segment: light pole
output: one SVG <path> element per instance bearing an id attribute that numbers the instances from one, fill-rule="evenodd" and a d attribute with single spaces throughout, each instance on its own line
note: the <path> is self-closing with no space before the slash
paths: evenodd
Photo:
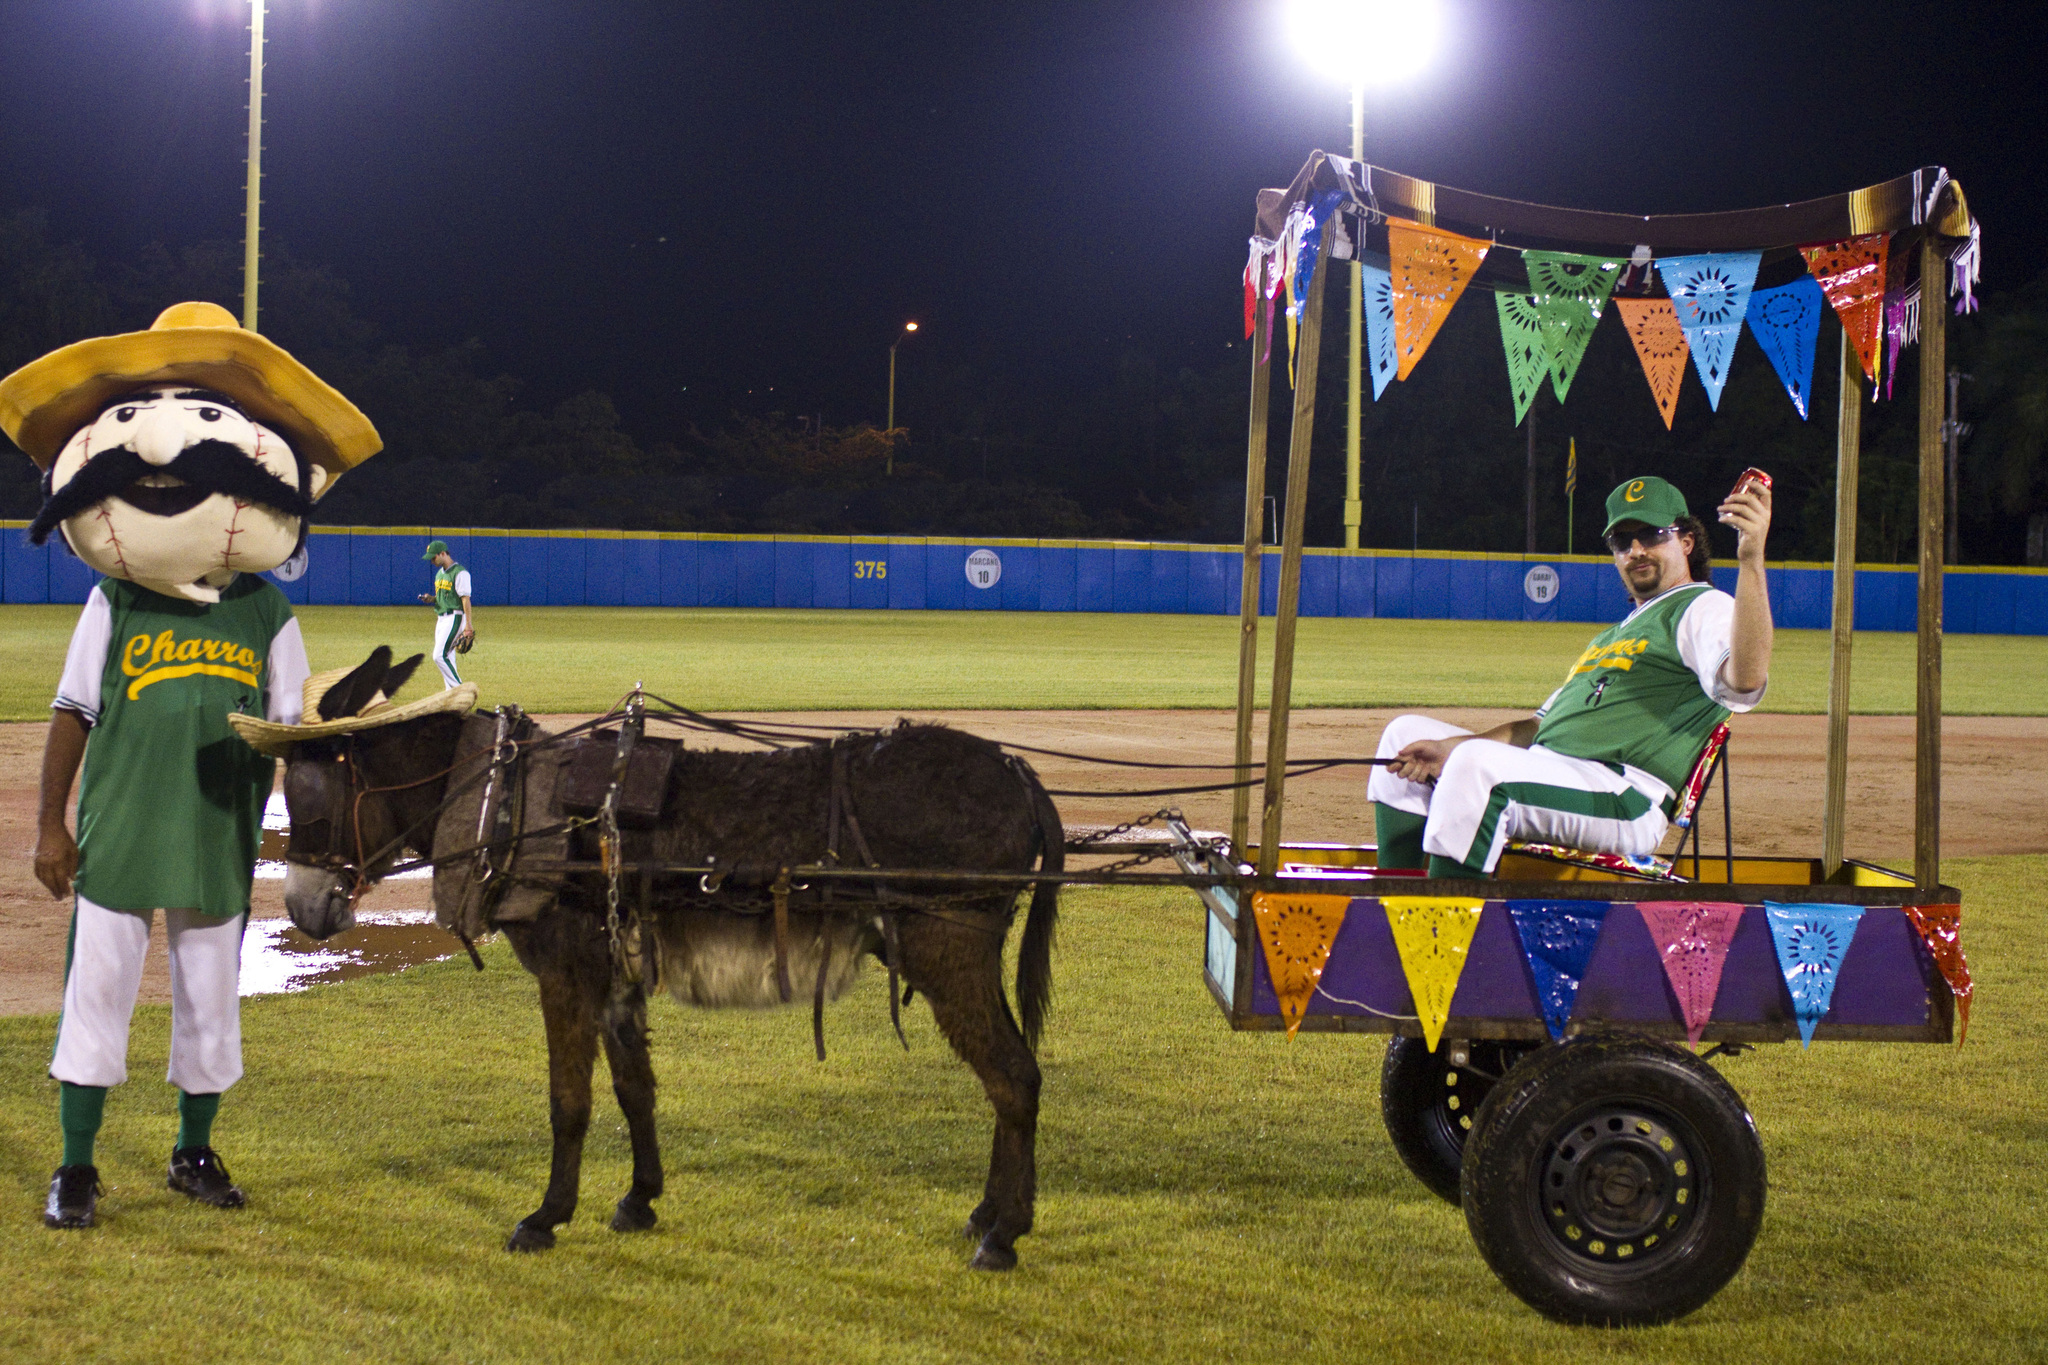
<path id="1" fill-rule="evenodd" d="M 1350 266 L 1351 288 L 1348 351 L 1348 394 L 1346 438 L 1346 490 L 1343 510 L 1344 548 L 1359 549 L 1362 518 L 1361 477 L 1361 448 L 1362 444 L 1364 280 L 1361 261 L 1363 232 L 1354 247 L 1354 258 Z M 1364 161 L 1364 86 L 1362 80 L 1354 80 L 1351 89 L 1351 155 L 1354 161 Z"/>
<path id="2" fill-rule="evenodd" d="M 257 330 L 258 304 L 261 167 L 262 88 L 265 0 L 251 0 L 248 142 L 246 168 L 245 238 L 242 327 L 252 332 Z"/>
<path id="3" fill-rule="evenodd" d="M 1351 96 L 1351 157 L 1356 162 L 1364 159 L 1364 96 L 1367 83 L 1392 83 L 1422 68 L 1435 47 L 1439 21 L 1435 0 L 1292 0 L 1287 23 L 1299 56 L 1313 69 L 1349 85 Z M 1346 548 L 1358 549 L 1362 519 L 1361 466 L 1363 395 L 1364 306 L 1361 235 L 1352 260 L 1346 439 L 1346 489 L 1343 519 Z"/>
<path id="4" fill-rule="evenodd" d="M 918 323 L 910 320 L 888 348 L 889 366 L 886 431 L 892 434 L 895 429 L 894 414 L 897 348 L 904 339 L 918 330 Z M 885 467 L 885 475 L 893 475 L 893 455 L 894 441 L 891 437 Z"/>

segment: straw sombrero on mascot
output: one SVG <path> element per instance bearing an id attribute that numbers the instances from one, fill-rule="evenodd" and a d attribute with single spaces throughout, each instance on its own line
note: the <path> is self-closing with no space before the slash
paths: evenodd
<path id="1" fill-rule="evenodd" d="M 313 506 L 343 473 L 382 449 L 376 429 L 353 404 L 274 343 L 239 326 L 226 308 L 196 301 L 168 307 L 147 331 L 88 339 L 56 350 L 0 380 L 0 428 L 43 470 L 45 501 L 28 534 L 39 545 L 56 529 L 80 558 L 103 574 L 195 602 L 212 603 L 236 573 L 273 570 L 301 550 Z"/>

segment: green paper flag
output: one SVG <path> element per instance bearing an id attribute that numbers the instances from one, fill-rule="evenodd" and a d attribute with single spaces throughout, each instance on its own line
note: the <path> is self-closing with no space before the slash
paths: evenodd
<path id="1" fill-rule="evenodd" d="M 1515 424 L 1520 425 L 1551 366 L 1545 320 L 1537 301 L 1528 297 L 1501 293 L 1495 295 L 1515 410 Z"/>
<path id="2" fill-rule="evenodd" d="M 1558 400 L 1563 402 L 1606 303 L 1625 265 L 1624 261 L 1566 253 L 1529 250 L 1522 252 L 1534 303 L 1545 326 L 1553 390 Z"/>

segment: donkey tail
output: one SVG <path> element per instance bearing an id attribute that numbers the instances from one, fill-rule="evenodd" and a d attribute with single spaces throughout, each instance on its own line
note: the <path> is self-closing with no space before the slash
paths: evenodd
<path id="1" fill-rule="evenodd" d="M 1051 953 L 1055 936 L 1060 885 L 1056 882 L 1040 882 L 1035 885 L 1020 948 L 1016 991 L 1022 1015 L 1022 1029 L 1027 1045 L 1036 1048 L 1051 1002 Z M 1063 871 L 1065 844 L 1063 824 L 1056 808 L 1037 777 L 1026 767 L 1024 771 L 1040 842 L 1039 871 L 1055 873 Z"/>

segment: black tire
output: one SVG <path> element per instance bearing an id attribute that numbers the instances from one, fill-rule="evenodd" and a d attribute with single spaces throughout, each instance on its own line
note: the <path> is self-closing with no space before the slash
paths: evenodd
<path id="1" fill-rule="evenodd" d="M 1571 1041 L 1494 1088 L 1477 1115 L 1462 1172 L 1462 1203 L 1477 1249 L 1508 1289 L 1545 1316 L 1565 1323 L 1616 1326 L 1664 1323 L 1701 1307 L 1739 1271 L 1760 1229 L 1767 1187 L 1764 1152 L 1742 1099 L 1717 1072 L 1685 1050 L 1640 1039 Z"/>
<path id="2" fill-rule="evenodd" d="M 1381 1103 L 1383 1122 L 1396 1153 L 1418 1180 L 1450 1204 L 1460 1204 L 1460 1167 L 1468 1137 L 1484 1098 L 1521 1059 L 1547 1045 L 1537 1043 L 1482 1040 L 1467 1044 L 1467 1065 L 1452 1066 L 1447 1042 L 1433 1054 L 1421 1039 L 1396 1036 L 1390 1039 L 1382 1070 Z"/>

